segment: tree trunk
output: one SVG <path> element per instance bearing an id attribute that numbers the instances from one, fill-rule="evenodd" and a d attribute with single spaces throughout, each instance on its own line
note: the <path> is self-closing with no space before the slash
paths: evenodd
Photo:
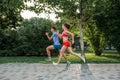
<path id="1" fill-rule="evenodd" d="M 82 21 L 82 0 L 79 0 L 79 5 L 80 17 L 79 23 L 80 35 L 80 40 L 81 52 L 82 55 L 85 56 L 84 51 L 84 46 L 83 35 L 83 31 L 82 26 L 83 28 Z"/>

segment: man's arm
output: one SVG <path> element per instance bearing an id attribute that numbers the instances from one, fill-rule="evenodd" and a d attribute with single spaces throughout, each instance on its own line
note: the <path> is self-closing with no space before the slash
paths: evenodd
<path id="1" fill-rule="evenodd" d="M 52 40 L 52 36 L 50 37 L 47 31 L 45 34 L 49 40 Z"/>
<path id="2" fill-rule="evenodd" d="M 60 35 L 59 30 L 57 30 L 57 34 L 59 38 L 62 38 L 61 33 Z"/>

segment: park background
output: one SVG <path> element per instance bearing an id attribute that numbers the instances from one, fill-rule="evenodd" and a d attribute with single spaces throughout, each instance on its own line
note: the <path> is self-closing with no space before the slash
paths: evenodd
<path id="1" fill-rule="evenodd" d="M 44 33 L 47 31 L 51 32 L 50 31 L 50 27 L 55 26 L 61 32 L 62 32 L 61 25 L 66 22 L 67 23 L 71 25 L 71 27 L 70 31 L 74 33 L 75 37 L 75 43 L 76 44 L 72 45 L 74 51 L 79 53 L 81 52 L 80 41 L 80 25 L 82 25 L 82 30 L 84 34 L 84 38 L 83 36 L 85 46 L 84 48 L 87 61 L 88 62 L 94 62 L 101 63 L 99 62 L 108 63 L 112 62 L 115 63 L 119 63 L 120 61 L 120 23 L 120 5 L 120 1 L 118 0 L 85 0 L 81 2 L 80 1 L 82 0 L 0 0 L 0 57 L 0 63 L 9 62 L 45 62 L 43 61 L 46 54 L 45 48 L 49 45 L 53 43 L 53 42 L 48 40 Z M 27 19 L 26 19 L 22 17 L 21 13 L 26 10 L 36 13 L 38 16 L 42 13 L 49 15 L 45 18 L 35 17 Z M 52 50 L 53 60 L 57 60 L 58 52 L 54 50 L 53 52 Z M 79 62 L 79 59 L 77 59 L 67 54 L 68 58 L 70 58 L 71 61 L 75 62 Z M 53 12 L 56 16 L 56 20 L 51 20 L 50 17 Z M 25 14 L 27 15 L 25 16 L 29 15 L 31 14 Z M 64 60 L 61 62 L 65 62 Z M 33 5 L 28 5 L 31 4 Z"/>

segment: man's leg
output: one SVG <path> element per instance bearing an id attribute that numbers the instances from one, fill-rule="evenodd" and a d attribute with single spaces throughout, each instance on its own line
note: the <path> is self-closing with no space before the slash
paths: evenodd
<path id="1" fill-rule="evenodd" d="M 47 47 L 46 50 L 48 57 L 49 58 L 45 60 L 50 61 L 51 61 L 51 55 L 50 50 L 53 50 L 55 48 L 53 47 L 55 46 L 51 45 Z"/>

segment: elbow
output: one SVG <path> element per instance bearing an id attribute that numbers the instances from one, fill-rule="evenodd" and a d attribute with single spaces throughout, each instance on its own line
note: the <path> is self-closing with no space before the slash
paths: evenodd
<path id="1" fill-rule="evenodd" d="M 74 36 L 73 32 L 71 35 L 74 37 Z"/>
<path id="2" fill-rule="evenodd" d="M 61 40 L 62 36 L 61 35 L 58 36 Z"/>
<path id="3" fill-rule="evenodd" d="M 48 39 L 51 40 L 51 38 Z"/>
<path id="4" fill-rule="evenodd" d="M 63 36 L 59 36 L 60 40 L 62 37 Z"/>

